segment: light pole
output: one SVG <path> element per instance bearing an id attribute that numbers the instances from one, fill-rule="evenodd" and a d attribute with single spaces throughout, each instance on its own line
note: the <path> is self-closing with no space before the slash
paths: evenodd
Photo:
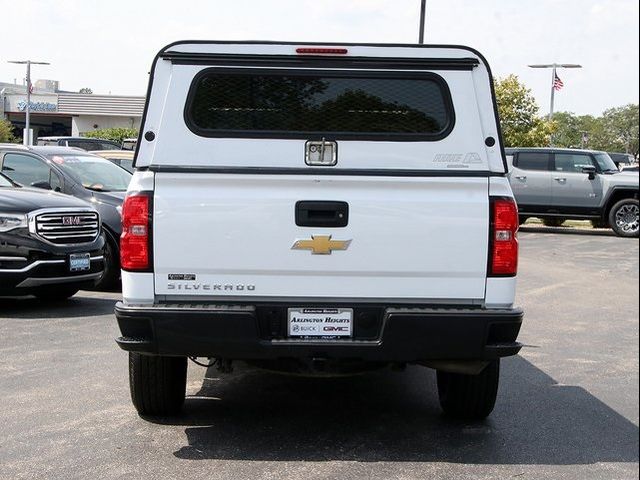
<path id="1" fill-rule="evenodd" d="M 8 63 L 19 64 L 26 64 L 27 68 L 26 72 L 27 94 L 27 99 L 25 111 L 25 127 L 23 135 L 23 144 L 29 146 L 32 142 L 30 127 L 30 110 L 31 88 L 30 68 L 32 64 L 43 65 L 49 65 L 49 62 L 42 62 L 27 60 L 23 60 L 19 61 L 8 61 Z"/>
<path id="2" fill-rule="evenodd" d="M 424 42 L 425 17 L 426 9 L 426 0 L 421 0 L 420 22 L 419 29 L 419 44 L 423 44 Z"/>
<path id="3" fill-rule="evenodd" d="M 556 72 L 558 68 L 582 68 L 582 66 L 578 64 L 563 64 L 554 63 L 550 64 L 543 64 L 527 65 L 531 68 L 549 68 L 552 70 L 551 81 L 551 95 L 550 102 L 549 121 L 552 117 L 554 112 L 554 99 L 556 86 L 555 84 L 556 76 Z"/>

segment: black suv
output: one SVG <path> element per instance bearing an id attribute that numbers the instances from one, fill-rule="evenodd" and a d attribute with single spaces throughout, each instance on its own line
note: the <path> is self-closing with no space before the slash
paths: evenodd
<path id="1" fill-rule="evenodd" d="M 119 249 L 119 239 L 121 231 L 121 207 L 131 176 L 129 172 L 105 159 L 73 148 L 57 147 L 26 147 L 18 145 L 0 145 L 0 171 L 14 182 L 25 186 L 57 191 L 68 194 L 89 202 L 99 212 L 104 234 L 107 241 L 105 248 L 105 266 L 104 275 L 96 286 L 100 289 L 108 289 L 116 286 L 120 276 Z"/>
<path id="2" fill-rule="evenodd" d="M 72 296 L 80 289 L 94 286 L 103 274 L 103 249 L 105 241 L 100 231 L 100 222 L 98 212 L 85 202 L 69 196 L 39 189 L 21 187 L 0 173 L 0 295 L 23 295 L 32 294 L 48 300 L 61 300 Z"/>

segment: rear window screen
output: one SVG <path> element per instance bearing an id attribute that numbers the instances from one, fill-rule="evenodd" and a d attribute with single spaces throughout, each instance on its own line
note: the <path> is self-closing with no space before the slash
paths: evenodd
<path id="1" fill-rule="evenodd" d="M 348 76 L 305 73 L 267 74 L 261 72 L 232 74 L 206 70 L 193 82 L 186 109 L 186 120 L 195 133 L 206 136 L 248 136 L 252 133 L 282 137 L 308 136 L 313 133 L 349 137 L 372 137 L 405 136 L 433 139 L 445 137 L 453 123 L 453 113 L 448 89 L 442 78 L 432 74 L 421 74 L 412 78 Z"/>

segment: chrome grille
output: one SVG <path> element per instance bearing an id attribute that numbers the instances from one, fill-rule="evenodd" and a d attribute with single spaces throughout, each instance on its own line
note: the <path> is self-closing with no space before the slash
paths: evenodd
<path id="1" fill-rule="evenodd" d="M 62 212 L 48 212 L 35 215 L 35 233 L 42 238 L 54 244 L 71 244 L 91 242 L 98 236 L 100 228 L 99 225 L 99 218 L 97 212 L 87 211 L 66 211 Z"/>

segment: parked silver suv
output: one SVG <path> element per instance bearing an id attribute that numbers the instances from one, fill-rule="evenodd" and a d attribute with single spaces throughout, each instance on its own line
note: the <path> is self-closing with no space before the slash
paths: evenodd
<path id="1" fill-rule="evenodd" d="M 513 148 L 505 150 L 510 167 L 509 178 L 518 205 L 521 223 L 531 216 L 543 219 L 545 225 L 559 225 L 567 219 L 588 219 L 599 225 L 611 227 L 617 235 L 627 237 L 638 237 L 639 227 L 639 205 L 638 201 L 639 179 L 637 172 L 620 172 L 607 153 L 598 151 L 552 148 Z"/>

